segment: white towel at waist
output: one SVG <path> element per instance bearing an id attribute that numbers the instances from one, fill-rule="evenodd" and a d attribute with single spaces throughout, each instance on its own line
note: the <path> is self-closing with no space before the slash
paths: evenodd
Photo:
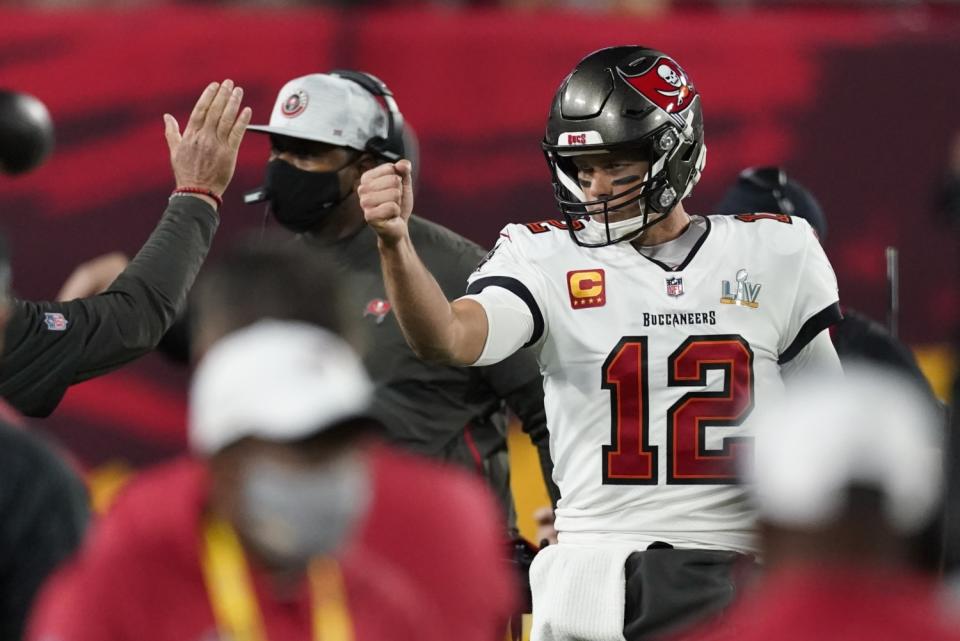
<path id="1" fill-rule="evenodd" d="M 632 546 L 605 546 L 601 547 L 560 544 L 549 546 L 538 553 L 530 569 L 530 579 L 533 601 L 533 619 L 531 641 L 623 641 L 625 598 L 625 564 L 627 557 L 637 549 Z"/>

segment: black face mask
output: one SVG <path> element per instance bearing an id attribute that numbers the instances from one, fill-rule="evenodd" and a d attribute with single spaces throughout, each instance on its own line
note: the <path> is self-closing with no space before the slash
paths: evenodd
<path id="1" fill-rule="evenodd" d="M 273 215 L 282 226 L 296 233 L 303 233 L 314 228 L 324 220 L 326 213 L 344 201 L 353 191 L 341 196 L 339 172 L 357 161 L 352 160 L 335 171 L 317 172 L 301 170 L 282 160 L 275 159 L 268 162 L 264 187 L 270 202 L 270 209 Z"/>

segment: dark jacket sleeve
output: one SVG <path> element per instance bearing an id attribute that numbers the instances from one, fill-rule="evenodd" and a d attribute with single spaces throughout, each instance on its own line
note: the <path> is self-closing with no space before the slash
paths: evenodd
<path id="1" fill-rule="evenodd" d="M 62 303 L 14 301 L 7 329 L 0 370 L 0 395 L 22 412 L 31 416 L 46 416 L 54 410 L 68 386 L 109 372 L 141 356 L 155 347 L 183 307 L 187 294 L 208 251 L 218 224 L 218 215 L 209 205 L 197 198 L 178 197 L 172 199 L 158 225 L 131 263 L 105 292 L 96 296 Z"/>
<path id="2" fill-rule="evenodd" d="M 83 482 L 53 450 L 36 435 L 4 424 L 0 425 L 0 552 L 0 639 L 20 639 L 32 603 L 39 589 L 51 573 L 80 546 L 88 520 L 88 499 Z"/>

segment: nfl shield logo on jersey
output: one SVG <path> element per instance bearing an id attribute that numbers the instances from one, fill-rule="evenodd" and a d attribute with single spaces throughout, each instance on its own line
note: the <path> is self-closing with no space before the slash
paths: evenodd
<path id="1" fill-rule="evenodd" d="M 671 277 L 666 279 L 666 291 L 669 296 L 676 297 L 683 295 L 683 283 L 681 277 Z"/>
<path id="2" fill-rule="evenodd" d="M 44 313 L 44 320 L 46 327 L 49 331 L 65 331 L 69 322 L 62 313 Z"/>

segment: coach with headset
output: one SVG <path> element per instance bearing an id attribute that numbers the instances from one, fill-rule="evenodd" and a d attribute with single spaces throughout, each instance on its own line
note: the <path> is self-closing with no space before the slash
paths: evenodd
<path id="1" fill-rule="evenodd" d="M 461 368 L 425 363 L 415 356 L 405 341 L 387 298 L 378 255 L 376 234 L 366 226 L 356 190 L 363 172 L 377 165 L 405 158 L 403 119 L 389 90 L 378 78 L 360 72 L 335 71 L 328 74 L 313 74 L 292 80 L 281 88 L 268 125 L 247 127 L 249 131 L 270 134 L 271 148 L 263 187 L 247 195 L 247 203 L 266 202 L 269 215 L 309 245 L 332 252 L 355 296 L 354 308 L 347 311 L 366 336 L 365 364 L 377 387 L 373 413 L 386 426 L 393 441 L 418 453 L 458 463 L 485 474 L 503 504 L 511 524 L 514 518 L 509 485 L 505 432 L 505 405 L 515 412 L 539 448 L 547 484 L 552 486 L 541 380 L 536 361 L 524 352 L 494 367 Z M 448 297 L 462 296 L 467 278 L 486 254 L 479 246 L 441 226 L 414 215 L 409 226 L 421 256 Z"/>

